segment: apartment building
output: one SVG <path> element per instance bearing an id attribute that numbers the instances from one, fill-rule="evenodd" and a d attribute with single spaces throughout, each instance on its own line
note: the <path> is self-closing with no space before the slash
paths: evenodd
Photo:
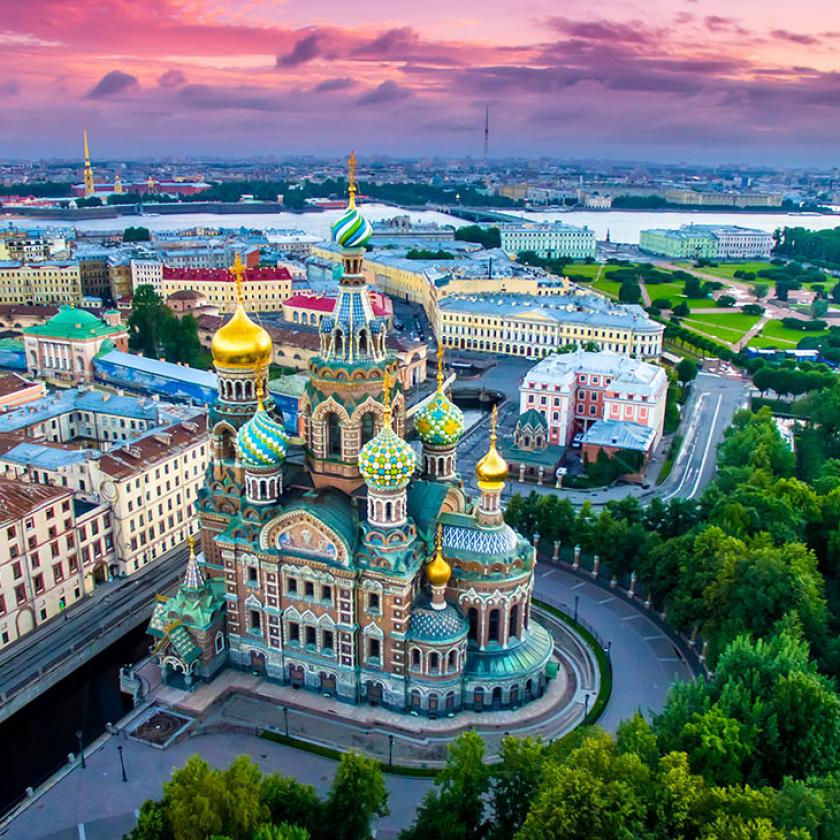
<path id="1" fill-rule="evenodd" d="M 208 304 L 218 307 L 220 313 L 232 313 L 236 306 L 234 277 L 228 269 L 173 268 L 164 265 L 160 293 L 164 300 L 168 300 L 171 295 L 187 289 L 203 293 Z M 282 304 L 292 293 L 292 277 L 289 271 L 282 267 L 269 268 L 247 268 L 243 288 L 245 309 L 250 312 L 278 312 L 282 310 Z"/>
<path id="2" fill-rule="evenodd" d="M 0 261 L 0 304 L 54 305 L 59 304 L 67 304 L 73 306 L 81 306 L 83 302 L 83 292 L 79 262 L 75 260 L 58 261 L 47 260 L 38 262 Z"/>
<path id="3" fill-rule="evenodd" d="M 577 259 L 594 258 L 596 254 L 596 239 L 594 230 L 587 227 L 572 226 L 561 222 L 546 223 L 524 222 L 522 224 L 500 225 L 501 249 L 510 254 L 515 254 L 526 251 L 534 253 L 543 258 L 552 259 L 562 257 Z"/>
<path id="4" fill-rule="evenodd" d="M 113 564 L 114 541 L 108 505 L 76 501 L 72 491 L 66 488 L 0 479 L 0 647 L 7 645 L 60 613 L 92 590 L 97 575 L 107 576 Z"/>

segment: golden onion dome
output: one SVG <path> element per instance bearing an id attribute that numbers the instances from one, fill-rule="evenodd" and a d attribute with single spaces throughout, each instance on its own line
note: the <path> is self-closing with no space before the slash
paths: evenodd
<path id="1" fill-rule="evenodd" d="M 501 488 L 509 474 L 509 467 L 506 461 L 499 453 L 496 447 L 496 439 L 497 407 L 494 406 L 492 415 L 491 426 L 490 447 L 488 451 L 477 463 L 476 472 L 479 488 L 487 490 L 496 490 Z"/>
<path id="2" fill-rule="evenodd" d="M 211 350 L 214 362 L 218 366 L 224 368 L 241 368 L 264 367 L 272 361 L 272 341 L 266 330 L 251 320 L 239 302 L 232 318 L 217 331 L 212 339 Z"/>
<path id="3" fill-rule="evenodd" d="M 437 530 L 435 555 L 433 559 L 426 567 L 425 572 L 427 580 L 431 586 L 445 586 L 448 582 L 452 574 L 452 570 L 450 565 L 443 556 L 442 549 L 442 527 L 439 525 Z"/>

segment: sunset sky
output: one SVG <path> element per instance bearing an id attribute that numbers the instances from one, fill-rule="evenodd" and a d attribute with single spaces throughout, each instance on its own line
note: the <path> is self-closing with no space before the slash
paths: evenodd
<path id="1" fill-rule="evenodd" d="M 295 0 L 0 0 L 0 157 L 77 155 L 82 127 L 89 129 L 94 157 L 109 159 L 191 153 L 236 157 L 256 154 L 339 153 L 354 145 L 361 154 L 480 156 L 485 106 L 491 108 L 491 156 L 511 155 L 840 165 L 840 3 L 835 0 L 737 0 L 605 0 L 601 3 L 477 0 L 368 0 L 358 3 Z"/>

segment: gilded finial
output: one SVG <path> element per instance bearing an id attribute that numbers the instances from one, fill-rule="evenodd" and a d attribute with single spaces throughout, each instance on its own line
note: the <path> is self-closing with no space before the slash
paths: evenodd
<path id="1" fill-rule="evenodd" d="M 442 391 L 444 377 L 443 372 L 443 366 L 444 350 L 442 342 L 439 341 L 437 351 L 437 380 L 438 392 Z"/>
<path id="2" fill-rule="evenodd" d="M 384 423 L 389 428 L 391 424 L 391 410 L 390 389 L 391 385 L 390 374 L 386 371 L 384 375 L 383 384 Z"/>
<path id="3" fill-rule="evenodd" d="M 354 149 L 350 154 L 348 160 L 348 188 L 349 198 L 348 207 L 355 207 L 356 181 L 356 169 L 357 163 Z"/>
<path id="4" fill-rule="evenodd" d="M 437 525 L 435 539 L 436 556 L 442 556 L 442 523 L 439 522 Z"/>
<path id="5" fill-rule="evenodd" d="M 435 553 L 433 559 L 426 567 L 426 578 L 432 587 L 439 588 L 437 594 L 433 596 L 432 609 L 444 609 L 446 604 L 442 589 L 448 582 L 452 573 L 451 566 L 443 556 L 442 545 L 442 524 L 438 522 L 435 538 Z"/>
<path id="6" fill-rule="evenodd" d="M 491 432 L 490 437 L 492 446 L 495 446 L 497 438 L 497 428 L 498 410 L 498 406 L 494 404 L 491 415 Z"/>
<path id="7" fill-rule="evenodd" d="M 195 559 L 194 544 L 194 537 L 190 532 L 187 537 L 189 548 L 189 555 L 190 559 Z"/>
<path id="8" fill-rule="evenodd" d="M 239 304 L 244 304 L 244 289 L 243 287 L 246 269 L 242 262 L 240 253 L 236 251 L 234 263 L 229 272 L 234 276 L 236 297 Z"/>
<path id="9" fill-rule="evenodd" d="M 257 371 L 256 387 L 257 411 L 264 411 L 264 404 L 263 400 L 264 396 L 264 392 L 262 376 L 262 370 Z"/>

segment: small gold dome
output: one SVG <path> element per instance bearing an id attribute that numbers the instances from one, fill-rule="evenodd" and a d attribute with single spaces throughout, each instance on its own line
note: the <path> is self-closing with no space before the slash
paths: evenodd
<path id="1" fill-rule="evenodd" d="M 426 567 L 426 577 L 431 586 L 445 586 L 448 582 L 452 573 L 451 567 L 442 554 L 441 535 L 442 528 L 439 525 L 436 543 L 436 550 L 434 558 Z"/>
<path id="2" fill-rule="evenodd" d="M 270 364 L 272 356 L 272 343 L 267 331 L 251 320 L 240 302 L 237 306 L 233 317 L 216 332 L 212 339 L 211 350 L 215 365 L 226 369 L 263 367 Z"/>
<path id="3" fill-rule="evenodd" d="M 476 466 L 476 472 L 479 488 L 485 490 L 497 490 L 501 488 L 509 474 L 509 465 L 496 449 L 498 408 L 494 404 L 491 421 L 490 448 L 486 454 L 480 459 Z"/>
<path id="4" fill-rule="evenodd" d="M 478 463 L 476 467 L 476 474 L 478 479 L 479 485 L 482 489 L 497 489 L 497 485 L 503 484 L 509 475 L 509 466 L 502 456 L 498 452 L 494 444 L 491 444 L 490 450 Z"/>

